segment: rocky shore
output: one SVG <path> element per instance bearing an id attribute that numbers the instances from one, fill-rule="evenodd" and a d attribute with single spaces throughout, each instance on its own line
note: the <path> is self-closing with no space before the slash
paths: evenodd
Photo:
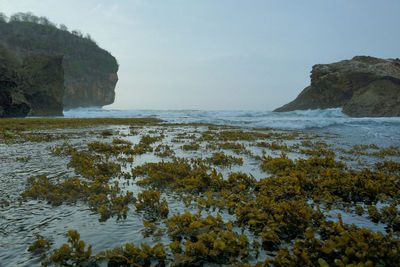
<path id="1" fill-rule="evenodd" d="M 338 108 L 343 108 L 343 112 L 348 115 L 354 117 L 396 117 L 400 116 L 400 59 L 382 59 L 366 56 L 357 56 L 349 60 L 345 60 L 330 64 L 319 64 L 313 66 L 311 74 L 311 85 L 305 88 L 294 101 L 274 110 L 278 112 L 283 112 L 296 110 Z"/>

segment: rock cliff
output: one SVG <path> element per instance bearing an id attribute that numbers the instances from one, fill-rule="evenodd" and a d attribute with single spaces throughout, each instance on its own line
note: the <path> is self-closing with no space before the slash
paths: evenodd
<path id="1" fill-rule="evenodd" d="M 36 55 L 27 57 L 22 63 L 14 53 L 0 44 L 0 117 L 23 117 L 28 115 L 35 116 L 63 116 L 63 106 L 62 100 L 64 93 L 64 79 L 62 63 L 62 57 L 58 57 L 43 55 Z"/>
<path id="2" fill-rule="evenodd" d="M 281 112 L 296 110 L 336 108 L 341 107 L 344 113 L 350 116 L 357 117 L 371 117 L 394 116 L 400 116 L 400 59 L 382 59 L 365 56 L 357 56 L 350 60 L 345 60 L 330 64 L 319 64 L 313 66 L 311 74 L 311 85 L 305 88 L 298 96 L 295 100 L 275 110 Z"/>
<path id="3" fill-rule="evenodd" d="M 12 16 L 8 21 L 4 20 L 0 20 L 0 42 L 14 52 L 22 59 L 38 54 L 45 54 L 51 56 L 58 56 L 63 55 L 63 61 L 65 93 L 63 100 L 64 108 L 70 108 L 92 106 L 103 106 L 113 103 L 115 98 L 115 87 L 118 80 L 117 72 L 118 66 L 116 59 L 108 52 L 100 48 L 88 35 L 85 37 L 78 31 L 69 32 L 65 26 L 57 27 L 46 19 L 42 17 L 38 18 L 29 13 L 19 13 Z"/>
<path id="4" fill-rule="evenodd" d="M 33 55 L 28 57 L 24 60 L 20 71 L 21 75 L 21 83 L 20 87 L 23 92 L 25 97 L 32 107 L 28 115 L 35 116 L 63 116 L 64 77 L 64 72 L 62 62 L 64 57 L 60 56 L 37 55 Z"/>

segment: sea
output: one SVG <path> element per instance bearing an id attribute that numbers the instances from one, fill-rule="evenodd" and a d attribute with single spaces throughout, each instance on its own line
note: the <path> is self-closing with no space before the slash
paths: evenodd
<path id="1" fill-rule="evenodd" d="M 120 220 L 112 218 L 104 222 L 98 220 L 98 214 L 93 213 L 84 202 L 53 206 L 44 201 L 29 199 L 20 204 L 18 198 L 26 186 L 27 177 L 45 175 L 53 181 L 67 177 L 76 177 L 74 169 L 68 168 L 69 157 L 51 155 L 51 147 L 62 144 L 66 141 L 56 139 L 46 142 L 32 142 L 0 143 L 0 266 L 41 266 L 42 259 L 39 255 L 28 251 L 28 246 L 34 242 L 38 233 L 51 241 L 51 250 L 58 248 L 67 241 L 65 234 L 70 229 L 78 230 L 85 243 L 93 245 L 93 254 L 128 243 L 133 243 L 138 246 L 143 242 L 153 246 L 158 241 L 151 236 L 143 237 L 142 215 L 131 208 L 126 219 Z M 181 124 L 198 123 L 236 126 L 243 128 L 269 128 L 301 132 L 306 132 L 306 136 L 312 136 L 316 142 L 320 140 L 346 150 L 352 149 L 353 145 L 375 144 L 382 148 L 393 146 L 400 148 L 400 117 L 388 118 L 351 118 L 342 113 L 341 109 L 310 110 L 279 113 L 270 111 L 250 110 L 223 111 L 201 110 L 121 110 L 105 107 L 103 108 L 84 108 L 72 109 L 64 112 L 64 118 L 143 118 L 152 117 L 161 119 L 165 123 Z M 345 223 L 354 223 L 359 226 L 381 232 L 385 232 L 385 224 L 372 222 L 365 216 L 361 216 L 338 209 L 333 209 L 325 214 L 334 221 L 340 213 Z M 88 142 L 107 140 L 103 137 L 92 133 L 93 128 L 80 128 L 76 136 L 76 129 L 61 129 L 56 133 L 65 133 L 76 137 L 66 140 L 78 148 L 86 147 Z M 245 162 L 242 166 L 218 169 L 226 178 L 229 172 L 245 172 L 256 178 L 262 178 L 266 175 L 259 167 L 259 163 L 253 158 L 244 156 Z M 142 127 L 140 134 L 130 135 L 130 126 L 116 127 L 119 133 L 126 134 L 124 138 L 134 143 L 139 141 L 140 135 L 147 134 L 156 128 Z M 174 196 L 163 193 L 163 197 L 167 199 L 171 214 L 177 214 L 188 208 Z M 213 151 L 202 150 L 182 152 L 181 143 L 170 143 L 177 153 L 186 153 L 186 157 L 203 158 Z M 133 164 L 137 166 L 146 162 L 154 162 L 159 160 L 153 155 L 136 155 Z M 143 189 L 135 183 L 127 183 L 125 188 L 136 195 Z M 172 137 L 185 132 L 185 127 L 178 126 L 168 132 Z M 235 220 L 230 214 L 222 213 L 224 221 Z M 171 241 L 165 234 L 159 241 L 167 245 Z M 261 155 L 261 148 L 249 146 L 256 155 Z M 262 252 L 258 260 L 262 261 L 267 255 Z M 129 172 L 132 166 L 126 166 L 124 172 Z M 27 160 L 16 160 L 25 156 Z M 127 181 L 119 180 L 121 185 Z M 196 212 L 195 208 L 190 208 L 192 212 Z"/>
<path id="2" fill-rule="evenodd" d="M 119 109 L 91 107 L 92 108 L 80 108 L 64 111 L 64 117 L 69 118 L 99 118 L 103 117 L 128 118 L 142 118 L 151 117 L 158 118 L 168 123 L 198 123 L 224 125 L 257 128 L 266 128 L 296 130 L 308 130 L 316 132 L 327 132 L 340 135 L 349 142 L 355 144 L 376 144 L 384 146 L 400 146 L 400 117 L 375 117 L 355 118 L 347 116 L 343 113 L 341 108 L 308 110 L 300 110 L 288 112 L 278 112 L 258 110 L 153 110 Z"/>

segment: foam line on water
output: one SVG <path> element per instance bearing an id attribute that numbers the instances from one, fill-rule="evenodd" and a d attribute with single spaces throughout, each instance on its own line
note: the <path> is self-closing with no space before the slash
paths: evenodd
<path id="1" fill-rule="evenodd" d="M 170 123 L 203 123 L 222 124 L 238 126 L 279 128 L 288 129 L 298 129 L 321 128 L 344 125 L 342 126 L 357 127 L 361 126 L 368 127 L 377 127 L 381 126 L 390 127 L 400 127 L 400 118 L 351 118 L 342 113 L 342 110 L 338 108 L 334 109 L 312 110 L 300 110 L 288 112 L 256 111 L 247 110 L 229 111 L 195 110 L 123 110 L 100 108 L 91 107 L 93 108 L 81 108 L 64 111 L 64 116 L 68 118 L 85 118 L 108 117 L 121 117 L 125 118 L 132 117 L 156 117 Z"/>

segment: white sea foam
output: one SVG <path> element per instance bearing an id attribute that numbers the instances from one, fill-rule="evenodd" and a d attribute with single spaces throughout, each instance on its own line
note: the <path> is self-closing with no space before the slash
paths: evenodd
<path id="1" fill-rule="evenodd" d="M 64 111 L 64 116 L 68 118 L 85 118 L 118 117 L 124 118 L 151 117 L 159 118 L 169 123 L 203 123 L 220 124 L 247 127 L 285 129 L 301 130 L 305 129 L 322 132 L 328 132 L 339 135 L 351 144 L 366 144 L 373 143 L 385 146 L 393 145 L 400 146 L 400 117 L 384 118 L 352 118 L 342 113 L 341 109 L 305 110 L 300 110 L 289 112 L 255 111 L 249 110 L 227 111 L 197 110 L 121 110 L 105 108 L 94 108 L 81 108 Z"/>
<path id="2" fill-rule="evenodd" d="M 92 107 L 94 108 L 81 108 L 64 111 L 64 116 L 68 118 L 121 117 L 125 118 L 134 117 L 155 117 L 171 123 L 207 123 L 254 127 L 261 127 L 291 129 L 324 128 L 331 126 L 338 126 L 343 125 L 351 127 L 354 126 L 358 127 L 363 126 L 395 126 L 400 127 L 400 117 L 392 118 L 351 118 L 342 113 L 341 109 L 306 110 L 287 112 L 257 111 L 246 110 L 240 111 L 219 111 L 197 110 L 122 110 Z"/>

